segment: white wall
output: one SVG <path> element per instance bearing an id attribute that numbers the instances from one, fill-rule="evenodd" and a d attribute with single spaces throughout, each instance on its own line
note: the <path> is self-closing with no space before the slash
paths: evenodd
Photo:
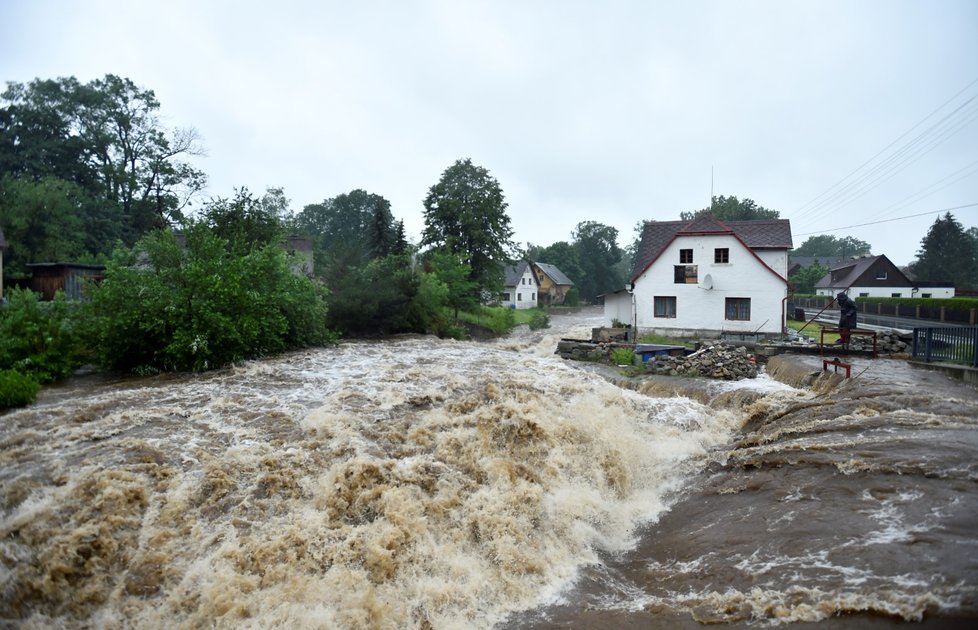
<path id="1" fill-rule="evenodd" d="M 534 308 L 538 305 L 539 293 L 539 286 L 529 264 L 519 282 L 516 286 L 509 286 L 505 287 L 504 292 L 509 293 L 509 299 L 505 305 L 511 308 L 522 309 Z"/>
<path id="2" fill-rule="evenodd" d="M 604 295 L 604 325 L 610 327 L 613 321 L 617 320 L 622 323 L 632 325 L 632 294 L 627 292 L 608 294 Z"/>
<path id="3" fill-rule="evenodd" d="M 657 331 L 667 334 L 691 334 L 701 331 L 778 334 L 782 332 L 783 319 L 783 300 L 787 294 L 786 282 L 783 277 L 771 271 L 735 237 L 728 235 L 708 235 L 704 236 L 681 236 L 673 241 L 651 267 L 637 279 L 634 291 L 638 332 Z M 692 249 L 699 282 L 695 284 L 675 284 L 674 279 L 674 265 L 680 265 L 680 249 Z M 726 298 L 750 298 L 750 319 L 742 321 L 725 319 Z M 654 318 L 653 301 L 654 296 L 676 296 L 676 318 Z M 776 271 L 785 274 L 787 269 L 787 254 L 767 251 L 758 256 L 779 266 Z M 728 248 L 730 263 L 714 263 L 714 248 Z M 704 277 L 708 274 L 713 278 L 713 288 L 708 290 L 703 287 Z"/>

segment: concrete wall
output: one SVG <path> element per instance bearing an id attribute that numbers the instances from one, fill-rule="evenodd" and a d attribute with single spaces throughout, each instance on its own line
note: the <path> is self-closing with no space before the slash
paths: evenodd
<path id="1" fill-rule="evenodd" d="M 774 251 L 754 253 L 731 235 L 707 235 L 702 236 L 682 236 L 674 240 L 648 270 L 636 280 L 634 292 L 638 332 L 654 331 L 663 334 L 700 334 L 704 331 L 781 334 L 783 322 L 783 299 L 788 295 L 784 275 L 787 270 L 787 253 Z M 693 249 L 693 264 L 697 266 L 697 283 L 675 283 L 675 266 L 681 264 L 680 249 Z M 726 298 L 750 298 L 750 318 L 745 320 L 726 320 Z M 676 297 L 676 317 L 654 317 L 653 305 L 655 296 Z M 728 248 L 729 263 L 714 263 L 715 248 Z M 709 289 L 703 284 L 708 273 L 714 285 Z M 773 273 L 765 263 L 776 266 Z"/>
<path id="2" fill-rule="evenodd" d="M 632 295 L 626 291 L 621 293 L 607 294 L 604 297 L 604 326 L 611 326 L 614 320 L 628 325 L 632 325 Z"/>

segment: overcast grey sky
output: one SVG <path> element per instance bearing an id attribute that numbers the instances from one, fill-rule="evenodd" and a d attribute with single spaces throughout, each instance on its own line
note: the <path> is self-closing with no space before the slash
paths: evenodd
<path id="1" fill-rule="evenodd" d="M 827 233 L 860 237 L 901 266 L 911 261 L 937 210 L 978 203 L 978 3 L 972 0 L 782 1 L 369 1 L 280 1 L 0 0 L 0 80 L 18 82 L 72 75 L 85 82 L 113 72 L 157 93 L 168 125 L 196 127 L 208 154 L 197 162 L 210 178 L 207 196 L 231 196 L 235 187 L 283 187 L 294 209 L 359 188 L 385 196 L 415 241 L 421 233 L 425 192 L 456 159 L 470 157 L 501 182 L 518 242 L 546 245 L 569 238 L 577 223 L 592 219 L 618 228 L 623 246 L 642 219 L 669 220 L 709 204 L 712 172 L 714 194 L 748 197 L 791 220 L 796 247 L 811 233 L 865 223 L 874 224 Z M 978 204 L 951 211 L 967 227 L 978 225 Z M 877 222 L 922 213 L 916 218 Z"/>

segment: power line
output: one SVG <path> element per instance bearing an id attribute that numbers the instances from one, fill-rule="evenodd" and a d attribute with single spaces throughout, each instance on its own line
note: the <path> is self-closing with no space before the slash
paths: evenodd
<path id="1" fill-rule="evenodd" d="M 978 206 L 978 202 L 959 206 L 899 217 L 894 218 L 841 227 L 826 229 L 813 232 L 800 233 L 791 235 L 795 237 L 805 236 L 823 233 L 873 225 L 934 214 Z"/>
<path id="2" fill-rule="evenodd" d="M 801 206 L 796 211 L 801 212 L 832 191 L 861 170 L 925 122 L 967 90 L 978 83 L 978 78 L 974 78 L 970 83 L 960 90 L 925 117 L 877 153 L 844 177 L 838 182 L 827 189 L 808 202 Z M 975 98 L 973 97 L 958 107 L 956 111 Z"/>

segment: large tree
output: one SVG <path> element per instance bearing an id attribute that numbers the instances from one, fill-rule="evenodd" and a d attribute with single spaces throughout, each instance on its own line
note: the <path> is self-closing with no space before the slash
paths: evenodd
<path id="1" fill-rule="evenodd" d="M 586 221 L 578 224 L 572 236 L 581 271 L 581 278 L 574 280 L 582 298 L 590 303 L 599 295 L 623 288 L 625 280 L 618 265 L 624 255 L 617 243 L 618 232 L 616 228 L 592 221 Z"/>
<path id="2" fill-rule="evenodd" d="M 343 260 L 345 265 L 362 265 L 372 259 L 404 251 L 401 229 L 391 213 L 389 201 L 383 197 L 360 189 L 325 200 L 321 203 L 307 205 L 293 218 L 291 228 L 314 239 L 318 267 L 332 265 L 339 260 Z"/>
<path id="3" fill-rule="evenodd" d="M 151 90 L 139 88 L 131 81 L 111 74 L 84 84 L 73 77 L 9 84 L 0 97 L 0 193 L 5 199 L 0 219 L 5 227 L 36 208 L 36 201 L 56 189 L 65 191 L 71 208 L 59 202 L 57 212 L 72 210 L 76 226 L 61 225 L 62 231 L 76 230 L 71 237 L 81 241 L 83 250 L 91 254 L 109 253 L 118 240 L 130 245 L 148 230 L 164 226 L 183 218 L 183 210 L 204 186 L 204 174 L 186 162 L 186 157 L 202 153 L 194 129 L 165 129 L 159 115 L 160 104 Z M 24 261 L 35 262 L 46 260 L 52 250 L 64 250 L 58 244 L 38 241 L 22 252 Z M 50 233 L 51 238 L 63 242 L 67 235 Z"/>
<path id="4" fill-rule="evenodd" d="M 916 279 L 926 281 L 951 281 L 958 287 L 978 287 L 978 246 L 971 231 L 966 231 L 949 211 L 942 217 L 938 217 L 921 242 L 921 246 L 917 253 L 917 259 L 909 265 L 911 272 Z"/>
<path id="5" fill-rule="evenodd" d="M 430 246 L 458 255 L 462 263 L 470 267 L 472 279 L 482 291 L 495 295 L 502 287 L 504 265 L 510 262 L 515 245 L 512 241 L 513 232 L 506 210 L 507 204 L 498 181 L 484 168 L 473 164 L 470 158 L 457 161 L 444 171 L 439 181 L 431 187 L 423 202 L 425 225 L 421 242 L 422 246 Z"/>
<path id="6" fill-rule="evenodd" d="M 867 255 L 871 253 L 871 247 L 869 243 L 850 236 L 840 238 L 830 235 L 821 234 L 808 237 L 798 248 L 792 250 L 792 256 L 805 256 L 831 258 Z"/>
<path id="7" fill-rule="evenodd" d="M 777 219 L 781 214 L 776 210 L 768 209 L 758 205 L 754 200 L 747 198 L 740 200 L 735 196 L 721 196 L 712 197 L 712 206 L 692 212 L 681 212 L 681 219 L 687 221 L 691 220 L 701 213 L 712 212 L 715 217 L 721 220 L 746 220 Z"/>

